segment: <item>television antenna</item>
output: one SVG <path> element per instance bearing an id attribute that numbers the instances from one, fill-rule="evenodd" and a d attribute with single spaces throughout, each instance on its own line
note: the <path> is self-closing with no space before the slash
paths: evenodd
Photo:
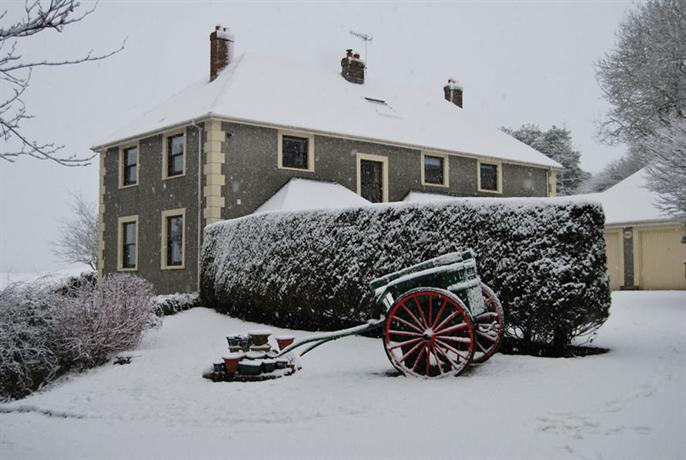
<path id="1" fill-rule="evenodd" d="M 364 41 L 365 47 L 365 56 L 364 54 L 365 64 L 369 65 L 368 64 L 369 60 L 368 57 L 368 43 L 372 41 L 374 37 L 370 34 L 363 33 L 354 31 L 355 30 L 349 30 L 350 34 Z"/>

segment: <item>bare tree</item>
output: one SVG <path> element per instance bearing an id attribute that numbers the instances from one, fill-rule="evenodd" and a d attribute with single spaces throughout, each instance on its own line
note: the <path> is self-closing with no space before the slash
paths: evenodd
<path id="1" fill-rule="evenodd" d="M 678 217 L 686 219 L 686 119 L 678 116 L 673 116 L 667 126 L 658 129 L 655 134 L 647 138 L 643 144 L 651 156 L 651 160 L 647 167 L 649 178 L 648 187 L 659 194 L 659 205 L 665 210 Z"/>
<path id="2" fill-rule="evenodd" d="M 61 221 L 60 228 L 61 234 L 59 240 L 54 243 L 54 254 L 61 259 L 69 263 L 84 263 L 89 265 L 94 271 L 97 267 L 98 255 L 98 216 L 96 204 L 85 200 L 80 194 L 72 194 L 73 202 L 71 206 L 72 218 Z"/>
<path id="3" fill-rule="evenodd" d="M 605 97 L 612 106 L 601 128 L 601 133 L 606 141 L 635 143 L 654 133 L 656 129 L 665 125 L 670 116 L 686 117 L 686 0 L 650 0 L 634 7 L 619 26 L 616 47 L 597 63 L 597 78 Z"/>
<path id="4" fill-rule="evenodd" d="M 28 111 L 23 101 L 23 96 L 29 88 L 32 72 L 38 68 L 79 64 L 86 62 L 102 60 L 117 53 L 123 49 L 124 43 L 116 50 L 103 54 L 97 54 L 92 50 L 82 56 L 73 59 L 43 60 L 25 60 L 18 46 L 25 40 L 40 33 L 51 30 L 61 32 L 67 26 L 83 20 L 94 11 L 95 7 L 80 13 L 80 2 L 75 0 L 26 0 L 23 18 L 14 23 L 6 24 L 7 10 L 0 14 L 0 81 L 5 82 L 0 92 L 0 137 L 5 143 L 0 148 L 0 159 L 12 162 L 19 157 L 29 157 L 41 160 L 49 160 L 65 166 L 86 166 L 94 156 L 62 155 L 63 145 L 33 139 L 22 131 L 22 123 L 33 117 Z"/>

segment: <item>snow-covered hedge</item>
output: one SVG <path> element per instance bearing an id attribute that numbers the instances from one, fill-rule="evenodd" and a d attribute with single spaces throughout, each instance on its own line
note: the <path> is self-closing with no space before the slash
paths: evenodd
<path id="1" fill-rule="evenodd" d="M 110 275 L 100 278 L 89 275 L 68 279 L 60 286 L 40 281 L 27 284 L 13 284 L 0 291 L 0 399 L 22 397 L 68 371 L 81 370 L 103 363 L 116 353 L 138 345 L 144 330 L 159 323 L 159 318 L 155 317 L 151 285 L 141 278 L 122 275 Z"/>
<path id="2" fill-rule="evenodd" d="M 475 250 L 481 279 L 494 288 L 506 309 L 508 324 L 514 334 L 528 342 L 554 343 L 564 347 L 575 336 L 593 331 L 608 318 L 610 298 L 603 233 L 604 218 L 601 207 L 595 203 L 554 199 L 462 199 L 429 204 L 399 204 L 340 210 L 310 211 L 253 215 L 207 226 L 202 254 L 201 297 L 205 305 L 241 318 L 285 327 L 315 329 L 343 328 L 378 316 L 368 284 L 373 278 L 457 249 L 469 247 Z"/>
<path id="3" fill-rule="evenodd" d="M 152 298 L 155 306 L 156 313 L 161 316 L 173 315 L 182 311 L 184 311 L 194 307 L 200 306 L 200 299 L 197 292 L 191 293 L 179 293 L 163 295 L 158 295 Z"/>

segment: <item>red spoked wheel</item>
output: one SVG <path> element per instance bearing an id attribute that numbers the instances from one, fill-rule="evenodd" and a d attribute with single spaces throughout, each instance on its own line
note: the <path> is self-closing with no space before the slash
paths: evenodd
<path id="1" fill-rule="evenodd" d="M 476 337 L 476 347 L 472 362 L 477 363 L 482 363 L 488 360 L 498 349 L 501 343 L 504 332 L 504 311 L 500 302 L 492 289 L 485 284 L 481 282 L 482 293 L 486 307 L 486 311 L 474 317 L 474 322 Z"/>
<path id="2" fill-rule="evenodd" d="M 384 331 L 384 346 L 388 357 L 394 367 L 404 374 L 426 378 L 438 378 L 459 375 L 467 366 L 472 358 L 476 345 L 474 326 L 469 312 L 459 298 L 447 290 L 435 288 L 418 288 L 406 292 L 394 302 L 387 315 Z"/>

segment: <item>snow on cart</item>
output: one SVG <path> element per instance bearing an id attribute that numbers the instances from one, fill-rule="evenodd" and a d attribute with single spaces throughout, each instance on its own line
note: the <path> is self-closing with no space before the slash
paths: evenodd
<path id="1" fill-rule="evenodd" d="M 483 363 L 496 352 L 502 339 L 504 328 L 504 314 L 502 306 L 493 291 L 478 278 L 473 251 L 465 250 L 440 256 L 373 280 L 370 284 L 376 303 L 385 306 L 385 316 L 348 329 L 311 335 L 296 340 L 291 336 L 276 337 L 277 348 L 269 344 L 270 331 L 251 331 L 248 335 L 235 334 L 227 337 L 230 353 L 224 357 L 224 362 L 215 364 L 204 376 L 215 381 L 249 381 L 271 379 L 289 375 L 302 368 L 299 358 L 324 343 L 344 337 L 383 329 L 383 346 L 392 365 L 404 375 L 425 378 L 439 378 L 459 375 L 471 363 Z"/>

